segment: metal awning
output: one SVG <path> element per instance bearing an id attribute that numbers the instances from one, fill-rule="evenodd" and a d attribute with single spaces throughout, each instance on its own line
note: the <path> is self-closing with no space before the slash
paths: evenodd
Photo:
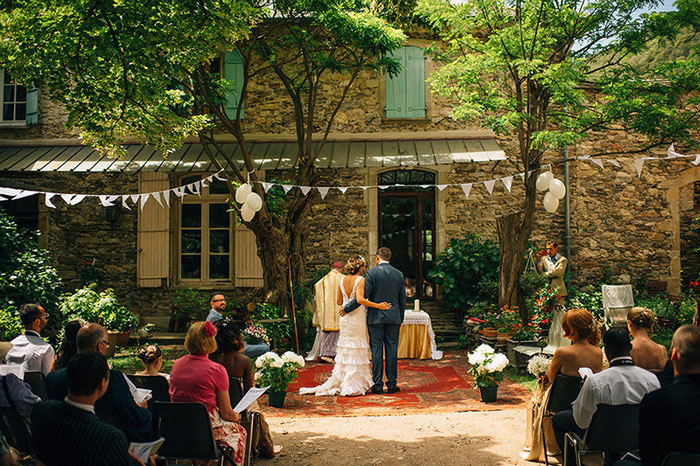
<path id="1" fill-rule="evenodd" d="M 187 143 L 166 158 L 151 145 L 133 144 L 124 145 L 128 155 L 120 159 L 111 158 L 89 147 L 80 145 L 50 146 L 0 146 L 0 171 L 63 172 L 120 172 L 135 173 L 141 171 L 176 172 L 205 172 L 216 171 L 216 167 L 209 158 L 202 145 L 197 143 Z M 399 167 L 506 160 L 506 156 L 494 138 L 462 139 L 436 139 L 369 141 L 334 141 L 326 142 L 316 163 L 317 168 Z M 296 142 L 248 142 L 249 151 L 257 169 L 294 169 L 297 164 Z M 238 168 L 242 166 L 242 156 L 238 143 L 221 143 L 222 151 L 233 159 Z M 219 155 L 218 160 L 222 166 L 226 166 L 225 158 Z"/>

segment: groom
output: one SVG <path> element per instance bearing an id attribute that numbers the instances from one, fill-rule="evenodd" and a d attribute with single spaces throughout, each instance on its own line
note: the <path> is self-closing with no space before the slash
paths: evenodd
<path id="1" fill-rule="evenodd" d="M 367 307 L 367 322 L 372 358 L 373 385 L 371 393 L 378 394 L 383 393 L 383 387 L 384 357 L 386 361 L 387 393 L 395 393 L 401 390 L 397 385 L 397 353 L 400 327 L 404 318 L 406 298 L 403 273 L 389 264 L 391 253 L 390 249 L 386 247 L 380 247 L 376 254 L 375 261 L 377 266 L 368 271 L 365 278 L 364 295 L 366 299 L 376 302 L 387 302 L 391 304 L 391 309 L 385 310 Z M 359 306 L 355 298 L 344 307 L 343 312 L 348 313 L 354 310 Z"/>

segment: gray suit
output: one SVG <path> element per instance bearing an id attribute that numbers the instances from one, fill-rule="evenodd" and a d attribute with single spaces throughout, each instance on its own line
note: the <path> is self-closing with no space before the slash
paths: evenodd
<path id="1" fill-rule="evenodd" d="M 387 263 L 382 263 L 367 272 L 365 280 L 364 291 L 365 298 L 376 303 L 387 302 L 391 304 L 391 309 L 383 310 L 367 307 L 367 321 L 372 357 L 372 364 L 373 380 L 375 389 L 383 389 L 384 357 L 386 361 L 387 386 L 390 389 L 396 387 L 397 371 L 397 353 L 400 327 L 404 318 L 406 300 L 404 274 Z M 354 299 L 343 308 L 347 314 L 359 307 L 358 300 Z"/>

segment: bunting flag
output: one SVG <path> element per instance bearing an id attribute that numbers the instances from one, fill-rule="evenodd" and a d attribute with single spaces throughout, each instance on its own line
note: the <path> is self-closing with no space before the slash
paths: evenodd
<path id="1" fill-rule="evenodd" d="M 130 197 L 127 195 L 123 195 L 122 198 L 122 203 L 121 201 L 122 207 L 123 207 L 129 210 L 131 210 L 127 202 L 127 199 Z"/>
<path id="2" fill-rule="evenodd" d="M 114 202 L 119 198 L 119 196 L 101 195 L 99 197 L 101 204 L 105 207 L 109 207 L 114 206 Z"/>
<path id="3" fill-rule="evenodd" d="M 165 204 L 169 207 L 170 207 L 170 190 L 166 190 L 168 191 L 163 191 L 162 194 Z"/>
<path id="4" fill-rule="evenodd" d="M 287 194 L 292 188 L 292 186 L 290 185 L 281 185 L 283 189 L 285 194 Z"/>
<path id="5" fill-rule="evenodd" d="M 440 185 L 436 185 L 439 190 L 439 191 L 443 191 L 448 185 L 446 184 L 438 184 Z"/>
<path id="6" fill-rule="evenodd" d="M 162 208 L 163 204 L 160 199 L 160 196 L 162 192 L 153 192 L 155 193 L 151 193 L 151 195 L 158 203 Z"/>
<path id="7" fill-rule="evenodd" d="M 496 180 L 487 180 L 489 181 L 484 181 L 483 183 L 485 186 L 490 195 L 492 195 Z"/>
<path id="8" fill-rule="evenodd" d="M 57 194 L 53 193 L 45 193 L 45 204 L 47 207 L 55 209 L 56 207 L 51 201 L 51 199 Z"/>
<path id="9" fill-rule="evenodd" d="M 143 208 L 145 205 L 151 193 L 144 193 L 140 195 L 140 199 L 141 201 L 139 205 L 140 209 L 143 210 Z"/>
<path id="10" fill-rule="evenodd" d="M 311 188 L 310 186 L 299 186 L 300 189 L 303 195 L 305 196 L 310 192 Z"/>
<path id="11" fill-rule="evenodd" d="M 510 176 L 506 177 L 500 179 L 508 191 L 509 192 L 511 192 L 511 189 L 513 180 L 513 176 Z"/>
<path id="12" fill-rule="evenodd" d="M 461 184 L 461 187 L 464 193 L 466 199 L 468 200 L 472 187 L 472 183 L 464 183 L 466 184 Z"/>
<path id="13" fill-rule="evenodd" d="M 691 162 L 692 164 L 696 166 L 700 164 L 700 154 L 697 154 L 695 160 Z"/>
<path id="14" fill-rule="evenodd" d="M 321 199 L 325 199 L 325 198 L 328 193 L 330 189 L 330 187 L 317 187 L 317 189 L 321 197 Z"/>
<path id="15" fill-rule="evenodd" d="M 133 204 L 138 205 L 140 199 L 140 195 L 136 194 L 132 194 L 131 196 L 130 194 L 130 198 Z"/>
<path id="16" fill-rule="evenodd" d="M 518 175 L 524 183 L 525 179 L 525 173 L 523 172 L 524 173 L 519 173 Z"/>
<path id="17" fill-rule="evenodd" d="M 597 165 L 602 169 L 604 169 L 603 162 L 603 160 L 595 158 L 590 158 L 589 161 Z"/>
<path id="18" fill-rule="evenodd" d="M 16 200 L 27 197 L 37 194 L 40 192 L 28 190 L 20 190 L 12 199 L 12 200 Z"/>
<path id="19" fill-rule="evenodd" d="M 634 162 L 634 166 L 636 170 L 639 179 L 640 177 L 641 179 L 641 174 L 642 172 L 645 159 L 643 158 L 639 158 L 641 159 L 635 159 Z"/>
<path id="20" fill-rule="evenodd" d="M 348 187 L 337 187 L 338 190 L 342 192 L 341 193 L 345 194 L 346 190 L 347 192 Z"/>
<path id="21" fill-rule="evenodd" d="M 620 163 L 616 160 L 612 159 L 608 159 L 605 161 L 612 165 L 618 168 L 622 168 L 621 167 Z"/>
<path id="22" fill-rule="evenodd" d="M 273 183 L 266 182 L 262 182 L 262 185 L 265 193 L 267 193 L 269 190 L 273 185 Z"/>

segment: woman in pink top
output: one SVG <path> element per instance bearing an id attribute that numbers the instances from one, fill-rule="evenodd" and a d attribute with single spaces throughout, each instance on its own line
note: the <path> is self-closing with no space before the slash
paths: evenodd
<path id="1" fill-rule="evenodd" d="M 217 329 L 209 322 L 196 322 L 190 326 L 185 339 L 185 347 L 189 354 L 175 361 L 172 368 L 170 380 L 170 394 L 172 402 L 201 402 L 206 406 L 209 412 L 215 438 L 221 443 L 230 449 L 236 465 L 242 465 L 245 457 L 246 431 L 240 424 L 240 415 L 234 411 L 231 405 L 228 391 L 229 385 L 228 374 L 223 366 L 209 359 L 208 355 L 214 352 L 217 347 L 215 337 Z"/>

